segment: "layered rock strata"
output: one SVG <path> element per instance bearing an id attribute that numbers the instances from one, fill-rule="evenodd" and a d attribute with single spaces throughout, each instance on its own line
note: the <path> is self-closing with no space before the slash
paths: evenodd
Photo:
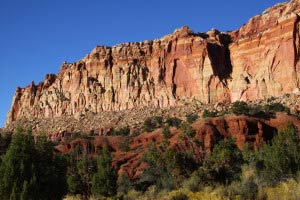
<path id="1" fill-rule="evenodd" d="M 215 29 L 205 33 L 194 33 L 187 27 L 175 30 L 174 33 L 152 41 L 126 43 L 110 47 L 98 46 L 84 58 L 72 64 L 64 63 L 57 75 L 47 75 L 44 81 L 37 85 L 33 83 L 24 88 L 17 88 L 6 122 L 6 126 L 19 119 L 26 118 L 36 118 L 43 119 L 66 116 L 79 116 L 88 112 L 100 114 L 105 111 L 116 111 L 146 107 L 170 107 L 180 105 L 181 100 L 194 99 L 203 103 L 230 102 L 238 100 L 252 100 L 274 96 L 280 96 L 286 93 L 299 92 L 299 53 L 300 40 L 299 27 L 299 17 L 300 5 L 299 1 L 294 0 L 287 3 L 279 4 L 252 18 L 238 30 L 226 33 L 221 33 Z"/>

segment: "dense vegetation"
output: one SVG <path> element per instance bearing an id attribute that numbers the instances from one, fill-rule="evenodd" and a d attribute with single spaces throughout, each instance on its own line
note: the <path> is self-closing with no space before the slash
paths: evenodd
<path id="1" fill-rule="evenodd" d="M 275 195 L 287 196 L 291 199 L 298 199 L 293 197 L 300 192 L 299 176 L 300 164 L 300 143 L 298 133 L 294 126 L 288 126 L 277 134 L 270 143 L 263 145 L 259 150 L 255 151 L 247 144 L 241 150 L 237 148 L 232 138 L 228 138 L 215 145 L 210 155 L 205 158 L 202 164 L 197 164 L 193 158 L 179 152 L 168 150 L 162 152 L 153 145 L 145 155 L 144 160 L 149 166 L 142 175 L 139 184 L 143 183 L 144 188 L 139 185 L 133 190 L 126 191 L 125 199 L 160 199 L 164 198 L 169 199 L 274 199 Z M 287 190 L 287 185 L 296 191 Z M 178 159 L 181 160 L 178 165 Z"/>
<path id="2" fill-rule="evenodd" d="M 46 136 L 43 135 L 35 138 L 28 129 L 26 133 L 20 128 L 13 138 L 7 150 L 1 158 L 0 167 L 0 198 L 6 200 L 48 200 L 57 200 L 62 199 L 68 194 L 81 195 L 81 199 L 87 199 L 92 196 L 98 197 L 102 196 L 104 197 L 115 196 L 117 189 L 117 175 L 116 170 L 112 168 L 112 158 L 110 153 L 106 148 L 102 149 L 96 161 L 87 155 L 80 146 L 77 146 L 71 155 L 63 156 L 59 154 L 54 154 L 54 144 L 47 140 Z M 0 142 L 1 146 L 7 145 L 9 142 L 8 136 L 0 137 Z"/>
<path id="3" fill-rule="evenodd" d="M 117 182 L 117 192 L 114 191 L 118 199 L 203 199 L 273 199 L 277 195 L 286 196 L 293 200 L 290 196 L 300 193 L 300 185 L 298 185 L 300 165 L 300 143 L 298 133 L 294 126 L 289 126 L 277 133 L 271 141 L 255 151 L 247 144 L 241 149 L 237 148 L 234 139 L 230 138 L 221 141 L 214 146 L 210 154 L 200 163 L 195 160 L 190 152 L 181 152 L 171 149 L 166 146 L 157 146 L 152 142 L 142 159 L 148 166 L 138 180 L 132 181 L 127 178 L 124 174 L 120 175 Z M 193 131 L 189 123 L 182 122 L 180 128 L 185 129 L 185 137 L 193 137 Z M 164 142 L 168 142 L 170 135 L 169 125 L 166 125 L 163 130 Z M 111 168 L 107 167 L 104 174 L 112 173 Z M 288 186 L 295 190 L 292 195 L 291 190 L 287 190 Z M 115 181 L 112 182 L 112 188 L 116 189 Z M 112 177 L 116 180 L 116 176 L 110 175 Z M 104 191 L 111 191 L 108 188 Z"/>
<path id="4" fill-rule="evenodd" d="M 46 136 L 40 136 L 35 141 L 29 129 L 26 134 L 22 134 L 22 130 L 20 129 L 13 139 L 7 151 L 1 159 L 0 172 L 0 195 L 1 199 L 17 200 L 24 199 L 52 199 L 60 199 L 67 193 L 66 172 L 67 168 L 66 161 L 59 155 L 53 155 L 53 144 L 47 141 Z"/>
<path id="5" fill-rule="evenodd" d="M 270 103 L 263 105 L 258 104 L 254 104 L 250 105 L 243 101 L 237 101 L 232 104 L 230 109 L 228 110 L 217 111 L 215 110 L 207 110 L 205 109 L 202 114 L 202 118 L 213 117 L 222 116 L 226 114 L 230 114 L 231 113 L 237 115 L 246 115 L 263 117 L 267 117 L 277 112 L 284 112 L 290 114 L 290 109 L 282 104 L 283 103 Z"/>

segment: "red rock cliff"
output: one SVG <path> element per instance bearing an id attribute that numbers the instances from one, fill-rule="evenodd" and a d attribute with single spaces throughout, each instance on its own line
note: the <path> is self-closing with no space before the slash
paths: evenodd
<path id="1" fill-rule="evenodd" d="M 14 96 L 11 109 L 8 114 L 6 125 L 20 118 L 43 118 L 67 115 L 78 115 L 90 111 L 96 113 L 111 110 L 115 111 L 146 106 L 166 107 L 178 105 L 181 100 L 194 98 L 204 103 L 227 102 L 238 100 L 250 100 L 294 92 L 299 90 L 299 18 L 300 2 L 295 0 L 290 2 L 277 5 L 267 10 L 262 14 L 253 18 L 238 30 L 226 34 L 213 30 L 206 33 L 193 33 L 187 26 L 177 30 L 173 33 L 157 40 L 132 43 L 126 43 L 111 47 L 98 46 L 89 54 L 78 62 L 71 64 L 63 64 L 58 75 L 47 75 L 45 81 L 37 85 L 33 83 L 25 88 L 18 88 Z"/>
<path id="2" fill-rule="evenodd" d="M 233 79 L 229 85 L 232 101 L 239 100 L 246 100 L 258 98 L 264 98 L 272 96 L 279 96 L 286 93 L 299 92 L 300 63 L 299 62 L 299 38 L 300 34 L 299 29 L 299 20 L 300 4 L 299 0 L 294 0 L 287 3 L 278 4 L 275 6 L 266 10 L 263 14 L 251 18 L 248 23 L 243 26 L 239 29 L 230 33 L 233 42 L 230 46 L 231 61 L 233 68 L 231 76 Z"/>

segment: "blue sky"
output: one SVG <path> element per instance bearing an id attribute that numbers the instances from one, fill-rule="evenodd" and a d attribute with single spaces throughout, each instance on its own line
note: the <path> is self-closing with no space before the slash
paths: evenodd
<path id="1" fill-rule="evenodd" d="M 57 73 L 63 61 L 73 62 L 83 57 L 97 45 L 113 45 L 130 41 L 140 41 L 158 38 L 166 34 L 172 33 L 174 29 L 187 25 L 196 32 L 205 32 L 213 28 L 223 31 L 234 30 L 247 22 L 250 17 L 260 13 L 269 7 L 283 1 L 277 0 L 253 0 L 249 1 L 233 0 L 228 1 L 220 0 L 209 1 L 191 0 L 75 0 L 0 0 L 0 121 L 0 127 L 3 126 L 10 107 L 13 95 L 17 86 L 23 87 L 30 84 L 33 79 L 37 83 L 43 80 L 47 73 Z"/>

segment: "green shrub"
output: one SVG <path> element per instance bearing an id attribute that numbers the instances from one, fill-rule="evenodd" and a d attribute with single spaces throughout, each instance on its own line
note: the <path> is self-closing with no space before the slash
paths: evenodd
<path id="1" fill-rule="evenodd" d="M 194 159 L 190 154 L 179 152 L 175 150 L 171 149 L 163 150 L 159 149 L 152 143 L 149 147 L 148 151 L 142 156 L 142 161 L 146 163 L 148 167 L 145 169 L 138 182 L 138 188 L 141 190 L 146 190 L 149 186 L 154 185 L 161 189 L 171 190 L 180 186 L 183 179 L 188 177 L 197 167 L 196 163 Z"/>
<path id="2" fill-rule="evenodd" d="M 187 114 L 186 116 L 186 120 L 188 123 L 192 123 L 196 121 L 199 117 L 197 114 Z"/>
<path id="3" fill-rule="evenodd" d="M 167 140 L 171 137 L 171 133 L 170 128 L 168 125 L 164 127 L 162 133 L 165 140 Z"/>
<path id="4" fill-rule="evenodd" d="M 242 101 L 237 101 L 233 103 L 232 106 L 232 112 L 237 115 L 243 115 L 241 114 L 247 115 L 249 112 L 249 107 L 247 103 Z"/>
<path id="5" fill-rule="evenodd" d="M 168 118 L 166 121 L 166 123 L 170 126 L 179 128 L 182 121 L 182 120 L 176 117 L 171 117 L 173 118 Z"/>
<path id="6" fill-rule="evenodd" d="M 252 105 L 248 107 L 250 108 L 249 109 L 248 114 L 251 115 L 256 115 L 254 116 L 261 115 L 261 116 L 265 115 L 265 112 L 263 106 L 259 105 Z"/>
<path id="7" fill-rule="evenodd" d="M 123 174 L 121 174 L 118 178 L 117 185 L 118 183 L 118 193 L 123 194 L 127 194 L 129 191 L 130 190 L 132 189 L 132 185 L 130 179 Z"/>
<path id="8" fill-rule="evenodd" d="M 109 135 L 120 136 L 128 136 L 130 134 L 130 130 L 129 126 L 124 126 L 126 127 L 123 127 L 117 130 L 114 130 L 110 131 Z"/>
<path id="9" fill-rule="evenodd" d="M 244 162 L 248 164 L 253 164 L 251 163 L 255 162 L 256 157 L 253 146 L 252 147 L 249 143 L 245 143 L 242 147 L 242 149 L 241 150 Z"/>
<path id="10" fill-rule="evenodd" d="M 188 200 L 189 199 L 187 195 L 183 193 L 179 193 L 177 194 L 173 196 L 172 196 L 170 200 Z"/>
<path id="11" fill-rule="evenodd" d="M 150 132 L 156 129 L 161 127 L 163 123 L 163 121 L 162 117 L 158 116 L 154 116 L 156 117 L 151 117 L 147 118 L 144 122 L 144 131 L 149 132 Z"/>
<path id="12" fill-rule="evenodd" d="M 140 133 L 140 131 L 136 129 L 132 131 L 134 132 L 131 134 L 131 137 L 135 137 L 139 135 Z"/>
<path id="13" fill-rule="evenodd" d="M 271 143 L 267 144 L 260 148 L 257 154 L 258 166 L 259 174 L 263 177 L 264 181 L 271 185 L 273 185 L 279 182 L 283 181 L 287 179 L 295 176 L 300 169 L 300 141 L 298 133 L 295 127 L 291 125 L 280 131 L 272 140 Z"/>
<path id="14" fill-rule="evenodd" d="M 226 189 L 226 195 L 223 195 L 231 199 L 239 199 L 248 200 L 257 199 L 258 190 L 258 186 L 254 181 L 253 179 L 248 179 L 250 180 L 240 181 L 235 181 L 230 184 Z"/>
<path id="15" fill-rule="evenodd" d="M 191 138 L 195 137 L 196 133 L 195 129 L 191 126 L 191 124 L 184 122 L 181 124 L 181 128 L 183 131 L 183 135 L 188 137 Z"/>
<path id="16" fill-rule="evenodd" d="M 283 112 L 290 113 L 290 109 L 282 104 L 283 103 L 271 103 L 273 104 L 268 104 L 264 106 L 265 111 L 268 112 Z"/>
<path id="17" fill-rule="evenodd" d="M 112 168 L 112 157 L 110 152 L 105 148 L 101 150 L 101 154 L 97 157 L 97 169 L 96 173 L 94 173 L 92 180 L 92 192 L 95 196 L 99 196 L 110 197 L 115 196 L 117 191 L 117 172 L 116 170 Z"/>
<path id="18" fill-rule="evenodd" d="M 163 118 L 160 116 L 155 116 L 154 119 L 158 127 L 161 127 L 163 123 Z"/>
<path id="19" fill-rule="evenodd" d="M 202 114 L 202 117 L 205 118 L 212 117 L 216 117 L 217 116 L 217 112 L 211 111 L 205 109 Z"/>
<path id="20" fill-rule="evenodd" d="M 223 116 L 227 114 L 230 114 L 230 111 L 226 110 L 223 110 L 219 112 L 218 111 L 217 116 Z"/>
<path id="21" fill-rule="evenodd" d="M 68 167 L 67 176 L 68 190 L 70 194 L 77 195 L 81 195 L 86 197 L 90 195 L 91 195 L 91 181 L 93 174 L 95 171 L 95 163 L 93 159 L 90 159 L 85 153 L 85 156 L 79 157 L 77 152 L 74 152 L 73 155 L 69 155 L 68 158 Z M 74 151 L 78 151 L 77 149 L 81 146 L 77 146 Z"/>
<path id="22" fill-rule="evenodd" d="M 226 184 L 239 179 L 241 172 L 241 166 L 243 162 L 242 152 L 237 148 L 233 138 L 229 138 L 229 139 L 221 141 L 214 146 L 213 150 L 210 155 L 205 158 L 203 162 L 203 166 L 200 168 L 199 175 L 206 183 L 211 184 L 217 183 Z"/>
<path id="23" fill-rule="evenodd" d="M 199 176 L 195 173 L 193 173 L 191 177 L 183 181 L 183 188 L 193 192 L 199 191 L 201 187 L 201 180 Z"/>

